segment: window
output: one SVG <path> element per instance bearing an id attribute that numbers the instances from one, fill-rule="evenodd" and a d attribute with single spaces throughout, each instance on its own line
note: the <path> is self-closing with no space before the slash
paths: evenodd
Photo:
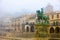
<path id="1" fill-rule="evenodd" d="M 52 15 L 52 20 L 54 17 L 54 15 Z"/>
<path id="2" fill-rule="evenodd" d="M 57 14 L 57 18 L 59 18 L 59 14 Z"/>
<path id="3" fill-rule="evenodd" d="M 54 28 L 52 26 L 50 29 L 50 33 L 54 33 Z"/>
<path id="4" fill-rule="evenodd" d="M 27 27 L 26 32 L 29 32 L 29 27 Z"/>
<path id="5" fill-rule="evenodd" d="M 32 32 L 34 32 L 34 26 L 32 24 L 30 30 Z"/>
<path id="6" fill-rule="evenodd" d="M 55 29 L 55 33 L 59 33 L 59 27 L 56 27 Z"/>

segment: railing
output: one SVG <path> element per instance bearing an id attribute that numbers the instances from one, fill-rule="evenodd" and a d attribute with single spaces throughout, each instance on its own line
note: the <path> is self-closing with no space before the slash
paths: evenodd
<path id="1" fill-rule="evenodd" d="M 7 40 L 60 40 L 60 38 L 48 38 L 50 37 L 44 38 L 26 38 L 14 37 L 2 37 L 4 36 L 0 37 L 1 38 Z"/>
<path id="2" fill-rule="evenodd" d="M 48 36 L 47 37 L 39 37 L 39 38 L 34 38 L 34 37 L 32 37 L 30 38 L 30 37 L 26 37 L 26 38 L 23 37 L 5 37 L 5 36 L 0 36 L 0 38 L 2 38 L 2 39 L 17 39 L 17 40 L 22 40 L 25 39 L 26 40 L 27 39 L 33 40 L 33 39 L 39 39 L 39 40 L 60 40 L 60 33 L 51 33 L 51 34 L 47 34 Z M 25 35 L 26 33 L 21 36 Z M 27 34 L 26 36 L 28 36 Z M 29 35 L 32 36 L 32 35 Z M 32 34 L 32 33 L 31 34 Z"/>
<path id="3" fill-rule="evenodd" d="M 48 36 L 51 38 L 60 38 L 60 33 L 52 33 Z"/>
<path id="4" fill-rule="evenodd" d="M 10 36 L 11 37 L 6 36 L 7 37 L 2 36 L 2 38 L 9 38 L 10 39 L 12 37 L 12 39 L 16 39 L 14 38 L 18 39 L 21 38 L 19 39 L 26 38 L 38 38 L 36 37 L 31 37 L 35 35 L 34 33 L 28 33 L 30 32 L 26 33 L 15 33 L 17 34 L 14 33 L 10 35 L 16 35 L 14 36 Z M 44 39 L 52 40 L 55 39 L 59 39 L 60 40 L 60 33 L 52 33 L 48 34 L 43 34 L 45 35 L 42 34 L 41 33 L 39 38 L 41 39 L 45 38 Z M 7 35 L 9 35 L 8 33 Z M 1 39 L 1 35 L 0 37 Z"/>

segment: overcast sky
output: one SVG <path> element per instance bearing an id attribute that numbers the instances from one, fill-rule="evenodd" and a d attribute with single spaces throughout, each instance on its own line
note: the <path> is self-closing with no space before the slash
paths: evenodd
<path id="1" fill-rule="evenodd" d="M 0 0 L 0 16 L 8 15 L 12 14 L 11 15 L 17 16 L 15 15 L 21 15 L 26 13 L 33 12 L 34 12 L 39 9 L 43 7 L 43 8 L 46 7 L 47 4 L 51 4 L 54 8 L 55 11 L 60 11 L 60 0 Z M 23 14 L 21 14 L 21 13 L 22 13 Z"/>

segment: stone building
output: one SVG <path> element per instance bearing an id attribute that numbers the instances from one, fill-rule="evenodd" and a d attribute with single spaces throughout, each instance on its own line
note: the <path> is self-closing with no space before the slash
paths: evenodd
<path id="1" fill-rule="evenodd" d="M 60 12 L 53 12 L 51 13 L 47 13 L 45 14 L 49 17 L 50 29 L 52 26 L 55 30 L 56 27 L 59 27 L 60 29 Z"/>
<path id="2" fill-rule="evenodd" d="M 19 17 L 12 19 L 12 25 L 10 26 L 14 27 L 18 27 L 17 28 L 18 31 L 18 28 L 24 26 L 25 24 L 26 26 L 28 22 L 29 25 L 36 22 L 36 14 L 28 14 L 30 15 L 26 15 L 22 17 Z M 49 17 L 49 20 L 50 26 L 53 26 L 56 25 L 54 26 L 58 25 L 60 27 L 59 25 L 60 21 L 60 12 L 52 12 L 48 13 L 45 13 L 45 15 Z M 57 22 L 57 24 L 54 24 L 55 23 Z M 54 28 L 55 28 L 56 27 L 54 27 Z M 22 31 L 22 28 L 21 29 Z M 19 30 L 19 31 L 20 31 L 21 30 Z"/>
<path id="3" fill-rule="evenodd" d="M 50 23 L 48 28 L 48 32 L 50 36 L 48 37 L 55 38 L 60 38 L 60 12 L 53 12 L 51 13 L 46 13 L 46 14 L 49 18 L 49 23 Z"/>
<path id="4" fill-rule="evenodd" d="M 36 18 L 35 19 L 36 15 L 34 14 L 28 14 L 30 15 L 25 15 L 21 17 L 19 17 L 12 19 L 12 24 L 10 25 L 16 29 L 13 29 L 17 32 L 26 32 L 27 30 L 31 28 L 30 25 L 33 26 L 30 24 L 33 24 L 35 22 Z M 31 30 L 29 30 L 29 31 L 30 31 Z M 25 31 L 25 30 L 26 30 L 26 31 Z"/>

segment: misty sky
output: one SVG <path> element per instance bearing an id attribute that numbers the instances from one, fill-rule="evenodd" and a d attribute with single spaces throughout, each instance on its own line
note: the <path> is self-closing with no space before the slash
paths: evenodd
<path id="1" fill-rule="evenodd" d="M 60 0 L 0 0 L 0 16 L 9 15 L 11 15 L 16 16 L 17 14 L 17 16 L 20 15 L 28 13 L 33 12 L 34 12 L 39 9 L 43 7 L 43 8 L 47 6 L 47 4 L 51 4 L 54 8 L 55 11 L 60 11 Z M 21 14 L 21 13 L 22 13 L 23 14 Z"/>

